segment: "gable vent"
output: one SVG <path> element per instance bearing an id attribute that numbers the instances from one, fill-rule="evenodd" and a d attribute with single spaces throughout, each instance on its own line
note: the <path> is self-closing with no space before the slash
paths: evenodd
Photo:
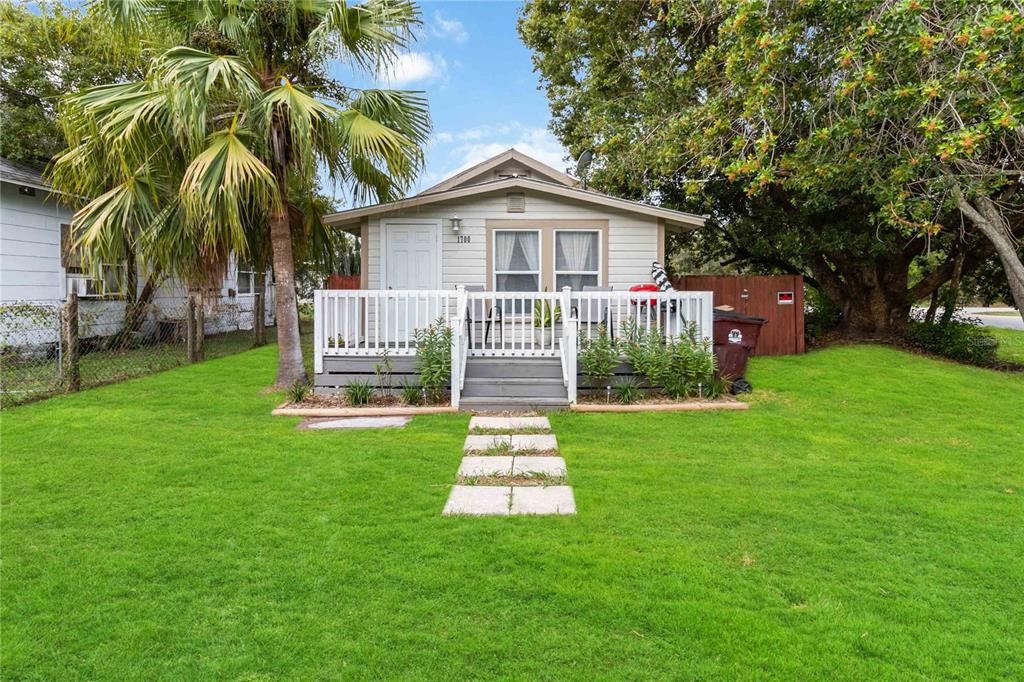
<path id="1" fill-rule="evenodd" d="M 513 213 L 525 212 L 525 193 L 507 193 L 507 212 Z"/>

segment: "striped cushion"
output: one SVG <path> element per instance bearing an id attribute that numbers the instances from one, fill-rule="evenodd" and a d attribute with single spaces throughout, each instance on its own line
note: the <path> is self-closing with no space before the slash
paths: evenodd
<path id="1" fill-rule="evenodd" d="M 663 266 L 657 262 L 653 262 L 651 271 L 653 281 L 659 288 L 662 292 L 670 292 L 675 291 Z"/>

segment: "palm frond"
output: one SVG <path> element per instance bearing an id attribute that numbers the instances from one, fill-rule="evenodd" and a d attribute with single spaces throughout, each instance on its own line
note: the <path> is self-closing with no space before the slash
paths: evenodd
<path id="1" fill-rule="evenodd" d="M 344 53 L 337 56 L 348 57 L 363 68 L 376 68 L 393 60 L 400 51 L 408 46 L 412 37 L 412 28 L 421 23 L 417 6 L 410 0 L 370 0 L 360 3 L 351 3 L 346 0 L 332 0 L 321 4 L 322 21 L 311 34 L 311 42 L 325 44 L 337 41 L 337 46 Z"/>
<path id="2" fill-rule="evenodd" d="M 189 47 L 181 46 L 170 49 L 154 62 L 154 71 L 157 79 L 173 86 L 184 89 L 194 96 L 194 85 L 200 85 L 204 94 L 209 95 L 219 84 L 225 91 L 250 99 L 258 97 L 261 90 L 261 84 L 248 63 L 240 57 L 227 55 L 216 55 Z"/>
<path id="3" fill-rule="evenodd" d="M 244 140 L 245 135 L 233 124 L 229 128 L 213 133 L 209 138 L 207 148 L 195 157 L 186 169 L 179 192 L 188 220 L 197 239 L 205 246 L 210 247 L 225 243 L 244 256 L 248 248 L 243 219 L 246 206 L 250 201 L 269 210 L 279 209 L 277 181 L 270 170 L 247 146 Z"/>

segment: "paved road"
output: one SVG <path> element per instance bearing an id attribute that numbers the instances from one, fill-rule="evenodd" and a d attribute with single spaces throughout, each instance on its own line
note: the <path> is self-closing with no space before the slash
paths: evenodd
<path id="1" fill-rule="evenodd" d="M 979 318 L 984 326 L 1004 328 L 1024 331 L 1024 319 L 1018 314 L 1012 316 L 1004 315 L 987 315 L 984 313 L 1001 312 L 1017 312 L 1011 308 L 965 308 L 964 311 L 971 316 Z"/>
<path id="2" fill-rule="evenodd" d="M 991 308 L 969 307 L 962 310 L 967 316 L 980 319 L 982 326 L 994 327 L 1024 331 L 1024 321 L 1019 314 L 1011 316 L 1003 315 L 993 315 L 990 313 L 1015 312 L 1014 308 Z M 922 315 L 925 310 L 924 308 L 916 308 Z M 942 308 L 938 308 L 937 315 L 941 316 L 942 312 Z"/>

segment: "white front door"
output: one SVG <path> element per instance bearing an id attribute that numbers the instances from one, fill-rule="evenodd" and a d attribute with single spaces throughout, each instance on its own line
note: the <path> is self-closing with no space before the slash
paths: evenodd
<path id="1" fill-rule="evenodd" d="M 441 286 L 440 259 L 440 221 L 425 220 L 421 221 L 404 220 L 384 223 L 385 261 L 384 283 L 387 290 L 439 290 Z M 386 313 L 390 329 L 394 330 L 398 338 L 403 339 L 415 329 L 425 327 L 442 314 L 436 297 L 425 297 L 421 298 L 397 298 L 389 302 Z"/>

